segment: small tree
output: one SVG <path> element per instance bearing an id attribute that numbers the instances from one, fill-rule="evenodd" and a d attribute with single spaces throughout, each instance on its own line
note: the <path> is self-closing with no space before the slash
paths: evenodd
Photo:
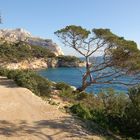
<path id="1" fill-rule="evenodd" d="M 108 29 L 93 29 L 91 32 L 85 29 L 80 26 L 70 25 L 71 26 L 66 26 L 66 27 L 55 32 L 56 35 L 61 39 L 62 43 L 66 46 L 72 47 L 74 49 L 84 57 L 86 62 L 86 71 L 83 73 L 82 78 L 82 83 L 81 87 L 78 88 L 79 92 L 85 90 L 88 86 L 96 84 L 122 84 L 126 86 L 130 85 L 134 85 L 138 83 L 138 81 L 134 81 L 134 77 L 131 81 L 127 81 L 125 82 L 121 80 L 120 81 L 120 77 L 131 74 L 136 75 L 137 75 L 140 70 L 140 52 L 137 48 L 136 42 L 132 41 L 126 40 L 122 37 L 120 37 L 114 34 Z M 95 56 L 100 50 L 102 53 L 102 58 L 99 62 L 98 60 Z"/>

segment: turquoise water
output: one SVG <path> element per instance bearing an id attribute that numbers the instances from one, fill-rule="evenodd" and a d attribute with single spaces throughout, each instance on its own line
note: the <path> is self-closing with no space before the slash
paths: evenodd
<path id="1" fill-rule="evenodd" d="M 82 76 L 81 71 L 84 71 L 84 68 L 80 68 L 80 70 L 76 68 L 69 68 L 63 67 L 65 68 L 50 68 L 46 70 L 42 70 L 38 72 L 39 74 L 40 75 L 44 77 L 49 79 L 50 80 L 57 82 L 62 82 L 62 81 L 73 86 L 78 87 L 81 85 L 81 78 Z M 129 91 L 128 90 L 128 87 L 120 85 L 95 85 L 93 86 L 89 86 L 91 87 L 87 88 L 87 92 L 96 92 L 96 93 L 101 91 L 102 89 L 107 88 L 113 88 L 118 91 L 125 92 Z M 128 81 L 132 78 L 130 77 L 122 77 L 121 80 L 124 81 Z"/>

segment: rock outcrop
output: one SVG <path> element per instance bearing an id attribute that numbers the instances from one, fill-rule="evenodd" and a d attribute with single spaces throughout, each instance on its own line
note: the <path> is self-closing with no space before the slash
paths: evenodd
<path id="1" fill-rule="evenodd" d="M 84 67 L 86 66 L 85 62 L 67 62 L 63 61 L 63 62 L 58 60 L 57 58 L 45 58 L 47 59 L 42 58 L 38 59 L 39 58 L 34 58 L 32 59 L 25 60 L 18 62 L 0 62 L 0 67 L 2 67 L 8 69 L 14 70 L 19 69 L 33 69 L 31 70 L 42 69 L 52 68 L 59 67 Z"/>
<path id="2" fill-rule="evenodd" d="M 12 69 L 12 70 L 16 69 L 14 70 L 19 69 L 34 69 L 32 70 L 38 69 L 42 69 L 51 68 L 58 67 L 58 63 L 57 59 L 53 58 L 49 58 L 45 59 L 43 58 L 37 59 L 39 58 L 34 58 L 32 59 L 25 60 L 18 62 L 9 62 L 11 63 L 7 62 L 0 62 L 0 67 L 1 67 L 8 69 Z"/>
<path id="3" fill-rule="evenodd" d="M 31 45 L 41 46 L 42 47 L 46 47 L 56 55 L 56 56 L 63 55 L 63 53 L 60 47 L 55 43 L 52 40 L 48 39 L 44 39 L 39 37 L 35 37 L 33 36 L 27 31 L 23 29 L 19 28 L 11 30 L 9 29 L 1 29 L 0 32 L 0 38 L 2 38 L 7 41 L 10 42 L 15 42 L 22 41 L 27 43 Z"/>
<path id="4" fill-rule="evenodd" d="M 14 63 L 15 62 L 7 63 L 0 63 L 0 66 L 7 69 L 13 69 L 11 70 L 22 69 L 41 69 L 48 68 L 48 65 L 46 60 L 42 58 L 40 59 L 36 59 L 28 60 L 24 60 L 20 62 Z"/>

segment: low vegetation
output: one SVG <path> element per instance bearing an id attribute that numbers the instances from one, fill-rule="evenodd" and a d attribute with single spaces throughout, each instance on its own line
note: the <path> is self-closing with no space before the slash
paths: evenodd
<path id="1" fill-rule="evenodd" d="M 72 90 L 71 86 L 63 82 L 58 82 L 55 84 L 55 88 L 58 90 Z"/>
<path id="2" fill-rule="evenodd" d="M 117 93 L 111 89 L 108 89 L 108 90 L 98 94 L 97 95 L 84 93 L 85 92 L 77 93 L 72 92 L 69 90 L 61 91 L 61 92 L 60 96 L 65 100 L 67 100 L 72 103 L 72 106 L 70 107 L 70 111 L 80 117 L 81 119 L 86 120 L 97 123 L 98 124 L 104 129 L 112 131 L 112 132 L 122 136 L 122 137 L 132 139 L 140 139 L 140 87 L 134 87 L 126 94 L 121 93 Z M 95 126 L 90 126 L 91 128 Z"/>
<path id="3" fill-rule="evenodd" d="M 51 87 L 52 83 L 48 80 L 36 74 L 35 72 L 28 70 L 23 71 L 19 70 L 10 70 L 0 69 L 0 75 L 2 76 L 6 76 L 10 79 L 13 79 L 16 83 L 18 85 L 22 87 L 28 88 L 29 89 L 37 95 L 40 96 L 45 96 L 49 97 L 51 92 Z"/>
<path id="4" fill-rule="evenodd" d="M 51 52 L 46 48 L 41 47 L 37 46 L 33 46 L 32 44 L 32 46 L 22 42 L 14 43 L 1 42 L 0 47 L 0 53 L 1 59 L 0 59 L 1 61 L 12 62 L 18 62 L 24 60 L 35 58 L 46 58 L 55 57 L 55 54 Z"/>
<path id="5" fill-rule="evenodd" d="M 64 62 L 78 62 L 78 63 L 83 61 L 79 60 L 81 59 L 74 56 L 61 56 L 63 55 L 57 57 L 59 61 Z"/>

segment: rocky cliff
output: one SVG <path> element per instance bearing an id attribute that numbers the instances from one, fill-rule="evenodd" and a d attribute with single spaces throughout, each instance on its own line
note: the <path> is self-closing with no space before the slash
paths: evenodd
<path id="1" fill-rule="evenodd" d="M 0 30 L 0 67 L 6 68 L 9 69 L 41 69 L 53 67 L 82 67 L 86 64 L 76 57 L 72 56 L 64 56 L 62 51 L 60 47 L 51 40 L 47 39 L 43 39 L 38 37 L 33 37 L 29 32 L 22 29 L 18 29 L 12 30 L 6 29 L 4 30 Z"/>
<path id="2" fill-rule="evenodd" d="M 34 58 L 32 59 L 25 60 L 18 62 L 0 62 L 0 67 L 2 67 L 8 69 L 33 69 L 31 70 L 42 69 L 50 68 L 61 67 L 85 67 L 86 65 L 86 63 L 84 62 L 69 62 L 63 61 L 63 62 L 56 58 L 45 58 L 47 59 L 42 58 L 38 59 L 39 58 Z"/>
<path id="3" fill-rule="evenodd" d="M 10 42 L 15 42 L 22 41 L 27 43 L 31 45 L 41 46 L 42 47 L 46 47 L 56 55 L 56 56 L 63 55 L 63 53 L 60 47 L 55 43 L 51 40 L 49 39 L 45 39 L 38 37 L 32 36 L 31 33 L 30 33 L 27 31 L 23 29 L 19 28 L 11 30 L 9 29 L 1 29 L 0 32 L 0 38 L 2 38 L 7 41 Z"/>

